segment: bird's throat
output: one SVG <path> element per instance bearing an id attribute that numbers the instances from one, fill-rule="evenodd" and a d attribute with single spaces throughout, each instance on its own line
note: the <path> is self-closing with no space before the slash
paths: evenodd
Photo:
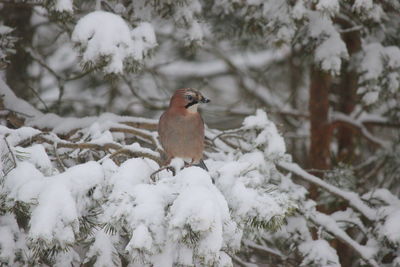
<path id="1" fill-rule="evenodd" d="M 190 105 L 186 107 L 186 110 L 190 113 L 196 113 L 198 109 L 198 105 L 200 104 L 196 103 L 191 105 Z"/>

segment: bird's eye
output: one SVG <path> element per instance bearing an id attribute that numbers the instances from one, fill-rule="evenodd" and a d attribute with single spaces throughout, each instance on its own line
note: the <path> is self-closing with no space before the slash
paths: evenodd
<path id="1" fill-rule="evenodd" d="M 186 98 L 190 101 L 194 100 L 193 99 L 193 96 L 191 95 L 187 95 Z"/>

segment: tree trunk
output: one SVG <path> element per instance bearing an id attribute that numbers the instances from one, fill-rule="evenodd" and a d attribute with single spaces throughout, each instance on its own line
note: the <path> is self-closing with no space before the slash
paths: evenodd
<path id="1" fill-rule="evenodd" d="M 358 75 L 355 69 L 351 65 L 352 60 L 350 59 L 349 62 L 344 62 L 342 66 L 341 75 L 341 79 L 338 90 L 339 103 L 337 109 L 344 114 L 351 114 L 353 111 L 357 102 Z M 351 165 L 355 157 L 355 140 L 356 130 L 351 127 L 342 127 L 337 128 L 338 153 L 337 158 L 338 162 L 343 162 Z M 357 30 L 356 32 L 348 32 L 342 34 L 342 38 L 345 43 L 350 56 L 350 58 L 355 54 L 361 50 L 361 41 L 360 34 Z M 347 245 L 337 240 L 332 244 L 336 249 L 342 266 L 350 266 L 354 259 L 354 255 L 353 251 L 349 249 Z M 343 28 L 350 28 L 352 25 L 344 25 L 343 21 L 342 24 Z M 343 205 L 342 209 L 346 209 L 347 205 Z M 351 230 L 346 231 L 351 235 Z"/>
<path id="2" fill-rule="evenodd" d="M 26 52 L 25 47 L 31 45 L 33 34 L 33 32 L 30 21 L 32 13 L 32 5 L 17 4 L 10 2 L 12 3 L 3 3 L 4 7 L 0 10 L 0 15 L 3 19 L 4 25 L 14 28 L 14 35 L 19 38 L 16 44 L 16 53 L 9 57 L 11 62 L 6 71 L 6 79 L 7 83 L 17 96 L 22 98 L 27 99 L 32 95 L 27 88 L 27 84 L 29 84 L 28 66 L 32 62 L 30 55 Z"/>
<path id="3" fill-rule="evenodd" d="M 304 67 L 299 59 L 299 55 L 295 48 L 292 47 L 290 55 L 288 58 L 289 83 L 290 97 L 290 105 L 293 110 L 298 110 L 300 101 L 299 99 L 300 95 L 299 92 L 303 85 L 303 69 Z M 304 140 L 294 138 L 287 140 L 287 144 L 292 154 L 294 161 L 299 163 L 301 166 L 305 166 L 308 158 L 304 156 Z M 292 122 L 291 118 L 283 118 L 291 131 L 295 132 L 299 125 L 304 122 L 300 121 Z"/>
<path id="4" fill-rule="evenodd" d="M 326 170 L 330 168 L 330 146 L 331 134 L 328 115 L 329 107 L 329 93 L 331 85 L 331 75 L 319 69 L 318 66 L 313 65 L 311 68 L 310 78 L 311 80 L 309 94 L 309 105 L 311 138 L 309 154 L 309 161 L 311 169 Z M 318 195 L 317 188 L 316 186 L 311 186 L 310 191 L 310 196 L 312 199 L 316 199 Z M 314 175 L 321 176 L 321 172 L 314 172 Z"/>
<path id="5" fill-rule="evenodd" d="M 341 80 L 339 90 L 339 97 L 338 110 L 345 114 L 351 114 L 355 107 L 357 99 L 358 75 L 356 71 L 348 62 L 344 62 L 341 73 Z M 354 158 L 354 138 L 356 133 L 354 129 L 350 127 L 339 127 L 337 132 L 338 150 L 338 161 L 350 164 Z M 361 41 L 359 31 L 354 32 L 350 32 L 342 34 L 342 38 L 347 47 L 350 57 L 361 50 Z"/>

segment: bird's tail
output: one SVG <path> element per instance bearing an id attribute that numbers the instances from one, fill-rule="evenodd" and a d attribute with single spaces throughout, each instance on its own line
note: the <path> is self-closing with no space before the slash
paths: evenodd
<path id="1" fill-rule="evenodd" d="M 199 163 L 196 165 L 202 168 L 208 172 L 209 171 L 206 165 L 205 166 L 205 162 L 201 159 Z"/>

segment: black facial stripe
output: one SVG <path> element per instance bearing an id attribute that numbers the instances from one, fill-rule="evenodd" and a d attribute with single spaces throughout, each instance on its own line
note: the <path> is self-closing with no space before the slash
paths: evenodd
<path id="1" fill-rule="evenodd" d="M 186 109 L 193 105 L 198 104 L 198 101 L 194 100 L 196 101 L 193 101 L 189 103 L 186 105 L 185 106 Z"/>

